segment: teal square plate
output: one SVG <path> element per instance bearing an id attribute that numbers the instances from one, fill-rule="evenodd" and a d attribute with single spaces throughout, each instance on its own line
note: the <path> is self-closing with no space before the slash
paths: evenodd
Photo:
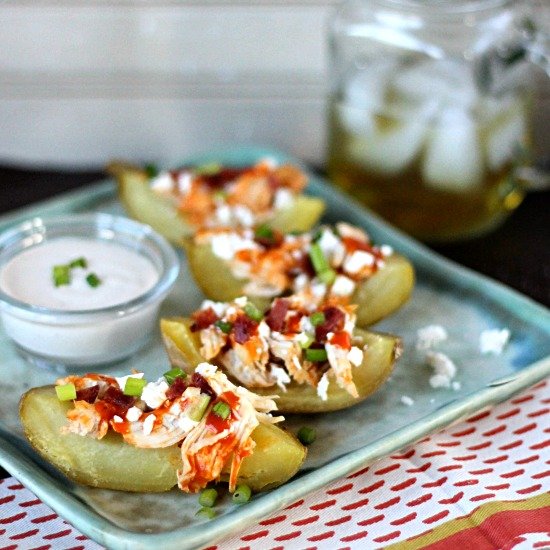
<path id="1" fill-rule="evenodd" d="M 54 382 L 56 374 L 34 368 L 19 357 L 4 332 L 0 331 L 0 464 L 60 515 L 93 540 L 112 549 L 188 549 L 212 544 L 334 480 L 361 468 L 483 408 L 504 400 L 550 374 L 550 313 L 546 308 L 504 286 L 443 259 L 397 231 L 317 177 L 312 174 L 307 192 L 321 197 L 328 203 L 324 221 L 333 222 L 343 220 L 365 227 L 375 243 L 390 245 L 413 261 L 417 274 L 417 284 L 411 299 L 398 313 L 378 324 L 374 329 L 399 334 L 403 338 L 405 350 L 390 380 L 367 401 L 350 409 L 326 415 L 289 417 L 287 424 L 292 431 L 305 424 L 317 428 L 318 438 L 298 476 L 278 489 L 255 497 L 243 507 L 221 502 L 217 518 L 206 520 L 195 516 L 198 506 L 197 497 L 174 490 L 167 493 L 143 495 L 92 489 L 73 484 L 41 460 L 23 439 L 18 414 L 18 398 L 29 387 Z M 27 218 L 93 211 L 124 214 L 111 180 L 0 218 L 0 231 Z M 457 364 L 459 389 L 433 389 L 429 383 L 430 371 L 415 348 L 417 329 L 431 324 L 441 324 L 448 330 L 449 338 L 440 348 Z M 200 304 L 203 297 L 192 282 L 183 256 L 179 282 L 160 310 L 163 316 L 188 314 Z M 167 359 L 161 344 L 160 334 L 156 334 L 151 344 L 138 356 L 112 369 L 115 374 L 125 373 L 133 367 L 154 375 L 166 371 Z M 266 155 L 280 161 L 299 162 L 276 151 L 246 148 L 215 153 L 191 159 L 189 164 L 216 160 L 226 164 L 249 164 Z M 480 331 L 490 328 L 508 328 L 511 332 L 510 342 L 501 355 L 481 355 L 478 343 Z M 412 406 L 405 406 L 401 400 L 405 394 L 415 402 Z"/>

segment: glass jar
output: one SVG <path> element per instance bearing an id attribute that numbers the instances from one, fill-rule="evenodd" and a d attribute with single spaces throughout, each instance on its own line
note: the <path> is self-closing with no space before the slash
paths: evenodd
<path id="1" fill-rule="evenodd" d="M 341 5 L 330 25 L 331 86 L 330 90 L 327 169 L 331 180 L 405 232 L 426 241 L 441 241 L 468 237 L 490 229 L 521 203 L 524 190 L 517 168 L 531 164 L 532 146 L 533 61 L 548 69 L 547 36 L 538 31 L 515 0 L 355 0 Z"/>

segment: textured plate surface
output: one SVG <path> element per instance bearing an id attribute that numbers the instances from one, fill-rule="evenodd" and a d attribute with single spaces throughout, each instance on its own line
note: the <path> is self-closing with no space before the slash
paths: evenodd
<path id="1" fill-rule="evenodd" d="M 110 548 L 144 549 L 158 546 L 167 549 L 189 549 L 213 543 L 333 480 L 362 467 L 482 408 L 501 401 L 550 374 L 550 312 L 540 305 L 497 283 L 442 259 L 414 241 L 402 235 L 313 175 L 307 192 L 323 197 L 327 203 L 326 222 L 344 220 L 365 227 L 377 244 L 388 243 L 412 260 L 417 272 L 417 284 L 411 301 L 396 314 L 376 326 L 376 330 L 393 332 L 403 337 L 405 350 L 390 381 L 366 402 L 347 410 L 323 416 L 289 416 L 287 424 L 291 430 L 306 424 L 317 428 L 318 440 L 310 449 L 308 459 L 297 478 L 272 492 L 256 497 L 245 506 L 237 507 L 225 501 L 218 507 L 219 515 L 204 528 L 204 520 L 196 518 L 197 497 L 185 495 L 176 490 L 158 495 L 139 495 L 85 488 L 72 484 L 39 459 L 22 438 L 18 415 L 18 397 L 30 387 L 54 382 L 58 374 L 37 369 L 21 360 L 0 328 L 0 387 L 3 398 L 0 402 L 0 463 L 60 515 L 89 537 Z M 113 183 L 109 181 L 0 218 L 0 230 L 31 217 L 93 211 L 125 214 L 117 200 Z M 458 367 L 459 390 L 431 388 L 428 382 L 431 372 L 415 349 L 416 330 L 430 324 L 441 324 L 448 330 L 449 338 L 439 349 L 451 357 Z M 162 307 L 161 316 L 188 314 L 200 304 L 203 297 L 192 282 L 182 254 L 182 269 L 179 282 Z M 115 374 L 126 373 L 131 368 L 143 370 L 152 378 L 166 370 L 167 360 L 157 333 L 148 347 L 137 356 L 109 370 Z M 295 161 L 275 151 L 249 148 L 215 153 L 187 160 L 191 163 L 215 160 L 225 163 L 247 164 L 262 156 Z M 478 341 L 480 332 L 486 328 L 509 328 L 512 334 L 510 343 L 501 356 L 480 355 Z M 408 408 L 400 402 L 403 395 L 411 397 L 415 404 Z"/>

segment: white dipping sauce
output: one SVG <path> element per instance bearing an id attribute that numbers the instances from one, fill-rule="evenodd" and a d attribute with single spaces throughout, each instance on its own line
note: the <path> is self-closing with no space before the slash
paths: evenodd
<path id="1" fill-rule="evenodd" d="M 152 262 L 137 252 L 116 243 L 94 239 L 71 237 L 59 237 L 25 250 L 8 262 L 0 273 L 0 287 L 6 294 L 25 303 L 55 310 L 67 310 L 74 311 L 99 309 L 123 303 L 142 295 L 152 288 L 159 279 L 159 274 Z M 71 282 L 67 285 L 55 286 L 52 274 L 54 266 L 67 264 L 79 258 L 84 258 L 87 263 L 86 268 L 76 267 L 71 269 Z M 94 273 L 100 280 L 100 284 L 93 288 L 85 279 L 90 273 Z"/>
<path id="2" fill-rule="evenodd" d="M 5 295 L 24 303 L 26 307 L 1 303 L 0 314 L 5 332 L 34 363 L 44 365 L 64 365 L 71 368 L 87 367 L 115 362 L 130 356 L 146 343 L 157 328 L 159 306 L 166 293 L 159 294 L 150 300 L 144 300 L 136 307 L 126 310 L 122 304 L 143 296 L 158 284 L 162 276 L 150 259 L 138 251 L 117 242 L 90 237 L 60 236 L 32 245 L 10 259 L 0 270 L 0 289 Z M 56 287 L 53 278 L 53 266 L 66 265 L 81 258 L 86 260 L 87 266 L 70 268 L 71 284 Z M 102 281 L 98 286 L 92 287 L 85 279 L 92 272 Z M 27 305 L 48 308 L 43 311 L 26 310 Z M 108 312 L 104 309 L 119 305 L 113 309 Z"/>

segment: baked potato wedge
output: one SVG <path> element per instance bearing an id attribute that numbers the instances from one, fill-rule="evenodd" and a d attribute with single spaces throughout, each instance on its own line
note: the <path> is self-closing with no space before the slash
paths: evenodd
<path id="1" fill-rule="evenodd" d="M 279 395 L 277 406 L 282 413 L 322 413 L 347 408 L 362 401 L 371 395 L 386 381 L 402 351 L 401 340 L 396 336 L 386 334 L 370 332 L 357 328 L 353 336 L 359 338 L 365 348 L 362 364 L 353 368 L 353 379 L 359 395 L 357 399 L 334 383 L 329 385 L 326 401 L 318 396 L 316 389 L 306 384 L 299 384 L 293 381 L 282 392 L 278 387 L 260 388 L 255 387 L 253 391 L 259 395 Z M 190 331 L 193 321 L 188 318 L 163 318 L 160 322 L 161 333 L 171 364 L 191 373 L 197 365 L 204 360 L 200 353 L 200 342 L 198 333 Z"/>
<path id="2" fill-rule="evenodd" d="M 351 303 L 357 304 L 357 326 L 368 327 L 396 311 L 410 298 L 415 282 L 414 268 L 408 259 L 398 254 L 393 254 L 385 259 L 384 266 L 368 278 L 358 283 L 349 299 Z M 231 272 L 226 261 L 215 255 L 210 244 L 197 244 L 194 239 L 186 238 L 184 244 L 189 266 L 195 281 L 209 299 L 222 302 L 229 302 L 240 296 L 246 295 L 262 310 L 266 310 L 271 302 L 270 298 L 248 294 L 244 291 L 250 279 L 239 279 Z M 220 272 L 225 275 L 220 278 Z"/>
<path id="3" fill-rule="evenodd" d="M 126 444 L 120 435 L 110 430 L 101 440 L 73 434 L 61 433 L 61 429 L 67 422 L 66 414 L 72 403 L 58 401 L 54 386 L 44 386 L 31 389 L 22 396 L 20 403 L 20 416 L 25 435 L 31 444 L 40 455 L 75 482 L 93 487 L 134 492 L 160 492 L 169 490 L 177 484 L 176 469 L 182 465 L 179 446 L 151 449 L 139 448 Z M 285 482 L 296 474 L 306 456 L 306 450 L 293 435 L 271 424 L 261 423 L 253 432 L 252 437 L 256 444 L 253 454 L 243 460 L 239 473 L 239 481 L 246 484 L 255 492 L 273 488 Z M 226 466 L 222 479 L 227 477 L 228 471 Z"/>
<path id="4" fill-rule="evenodd" d="M 113 162 L 107 166 L 107 172 L 115 178 L 118 184 L 119 197 L 125 209 L 131 217 L 149 225 L 177 246 L 182 246 L 182 239 L 191 235 L 199 228 L 188 220 L 184 214 L 177 209 L 172 201 L 154 192 L 150 186 L 150 180 L 145 170 L 139 167 L 119 162 Z M 325 205 L 321 198 L 300 194 L 293 199 L 289 206 L 277 209 L 268 221 L 274 228 L 287 232 L 308 230 L 316 224 L 324 211 Z"/>

